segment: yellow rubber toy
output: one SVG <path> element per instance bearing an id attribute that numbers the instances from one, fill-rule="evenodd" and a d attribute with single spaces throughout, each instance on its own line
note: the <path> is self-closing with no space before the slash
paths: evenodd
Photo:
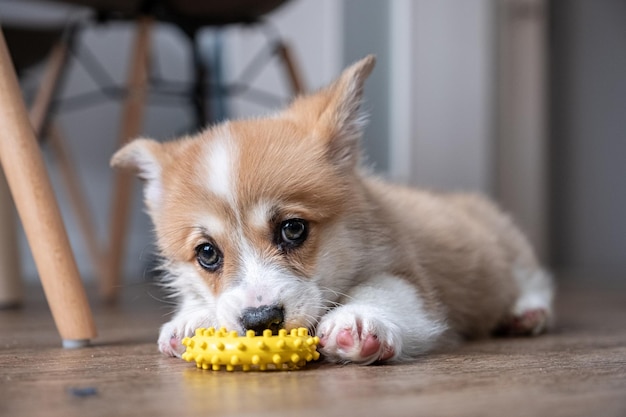
<path id="1" fill-rule="evenodd" d="M 256 336 L 254 331 L 249 330 L 245 336 L 239 337 L 236 331 L 229 332 L 224 328 L 217 330 L 213 328 L 201 328 L 196 330 L 195 336 L 183 338 L 182 344 L 186 346 L 186 351 L 181 358 L 189 362 L 195 361 L 197 368 L 208 369 L 219 371 L 223 365 L 228 372 L 240 369 L 244 371 L 257 370 L 264 371 L 269 369 L 284 370 L 292 370 L 302 368 L 308 361 L 317 360 L 320 356 L 317 347 L 320 338 L 310 336 L 306 328 L 292 329 L 290 333 L 282 328 L 277 336 L 273 336 L 271 330 L 265 330 L 262 336 Z"/>

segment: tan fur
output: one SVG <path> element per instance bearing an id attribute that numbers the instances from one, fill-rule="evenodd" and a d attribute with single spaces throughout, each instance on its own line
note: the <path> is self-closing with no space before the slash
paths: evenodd
<path id="1" fill-rule="evenodd" d="M 413 281 L 427 280 L 431 289 L 430 294 L 445 307 L 449 322 L 452 327 L 464 335 L 474 337 L 487 335 L 508 316 L 511 305 L 519 292 L 511 276 L 512 260 L 517 256 L 507 250 L 511 249 L 519 251 L 526 250 L 527 245 L 515 247 L 517 242 L 512 242 L 513 233 L 504 226 L 509 222 L 491 203 L 477 196 L 457 194 L 443 195 L 397 187 L 377 181 L 370 181 L 368 185 L 372 192 L 372 199 L 385 208 L 386 219 L 391 219 L 387 227 L 395 229 L 393 233 L 403 237 L 397 240 L 392 252 L 411 252 L 397 261 L 404 269 L 413 270 L 410 276 Z M 407 215 L 416 221 L 407 222 Z"/>

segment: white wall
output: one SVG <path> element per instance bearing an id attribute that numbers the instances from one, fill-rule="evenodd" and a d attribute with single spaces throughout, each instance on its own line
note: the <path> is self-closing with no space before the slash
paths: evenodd
<path id="1" fill-rule="evenodd" d="M 548 114 L 547 73 L 548 67 L 547 36 L 547 13 L 545 0 L 501 0 L 498 4 L 498 93 L 495 113 L 497 120 L 495 150 L 496 161 L 495 180 L 496 196 L 504 208 L 512 212 L 519 226 L 525 231 L 541 258 L 547 261 L 549 244 L 548 221 L 548 139 L 547 132 Z"/>
<path id="2" fill-rule="evenodd" d="M 392 91 L 391 116 L 392 148 L 391 173 L 393 177 L 417 185 L 446 190 L 476 190 L 487 193 L 492 192 L 492 149 L 494 50 L 492 11 L 491 0 L 467 0 L 462 2 L 454 0 L 397 0 L 392 3 Z"/>
<path id="3" fill-rule="evenodd" d="M 362 139 L 362 145 L 365 150 L 366 162 L 375 172 L 386 173 L 390 165 L 389 142 L 390 132 L 389 109 L 391 97 L 389 93 L 390 79 L 390 25 L 392 24 L 390 12 L 392 2 L 382 2 L 378 0 L 345 0 L 343 14 L 343 65 L 347 66 L 369 54 L 376 55 L 376 67 L 365 84 L 363 109 L 368 115 L 368 122 L 365 128 Z"/>
<path id="4" fill-rule="evenodd" d="M 269 16 L 268 20 L 280 33 L 291 47 L 297 60 L 298 67 L 302 73 L 306 88 L 312 91 L 318 89 L 336 77 L 342 66 L 342 32 L 341 25 L 342 1 L 332 0 L 296 0 L 288 3 Z M 235 27 L 226 31 L 224 41 L 226 82 L 235 81 L 243 68 L 249 63 L 253 55 L 264 46 L 265 37 L 254 28 Z M 288 100 L 290 96 L 288 85 L 283 77 L 283 70 L 275 58 L 255 80 L 255 87 L 272 92 Z M 247 99 L 245 94 L 232 100 L 229 104 L 231 115 L 235 117 L 255 116 L 273 111 L 274 109 Z"/>
<path id="5" fill-rule="evenodd" d="M 553 37 L 552 42 L 552 110 L 554 117 L 552 128 L 552 217 L 554 238 L 553 247 L 555 264 L 560 268 L 585 272 L 589 279 L 601 281 L 610 273 L 622 282 L 626 279 L 626 170 L 626 1 L 606 1 L 562 0 L 552 2 Z"/>

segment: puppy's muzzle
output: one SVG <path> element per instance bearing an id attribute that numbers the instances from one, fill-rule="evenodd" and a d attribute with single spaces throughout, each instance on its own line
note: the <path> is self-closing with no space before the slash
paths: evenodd
<path id="1" fill-rule="evenodd" d="M 244 330 L 254 330 L 256 335 L 261 335 L 265 329 L 271 329 L 273 334 L 277 334 L 284 324 L 284 309 L 282 306 L 272 305 L 263 305 L 265 306 L 247 308 L 243 310 L 240 320 Z"/>

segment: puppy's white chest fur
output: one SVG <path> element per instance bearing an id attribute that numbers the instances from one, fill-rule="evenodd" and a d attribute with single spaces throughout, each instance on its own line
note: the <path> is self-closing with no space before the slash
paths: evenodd
<path id="1" fill-rule="evenodd" d="M 179 304 L 173 319 L 162 327 L 158 346 L 164 354 L 178 356 L 182 350 L 181 339 L 192 334 L 197 327 L 224 326 L 238 331 L 306 327 L 320 335 L 323 353 L 330 360 L 368 364 L 376 361 L 407 360 L 454 339 L 486 336 L 496 331 L 536 334 L 544 330 L 551 319 L 552 284 L 540 267 L 529 244 L 507 216 L 482 197 L 461 194 L 441 195 L 388 184 L 363 173 L 359 163 L 359 142 L 363 120 L 359 112 L 364 81 L 374 66 L 374 57 L 367 57 L 347 69 L 332 85 L 311 96 L 300 97 L 282 113 L 272 118 L 228 122 L 192 136 L 161 144 L 144 138 L 132 142 L 113 155 L 113 165 L 134 167 L 145 182 L 145 201 L 154 226 L 168 286 L 178 296 Z"/>

